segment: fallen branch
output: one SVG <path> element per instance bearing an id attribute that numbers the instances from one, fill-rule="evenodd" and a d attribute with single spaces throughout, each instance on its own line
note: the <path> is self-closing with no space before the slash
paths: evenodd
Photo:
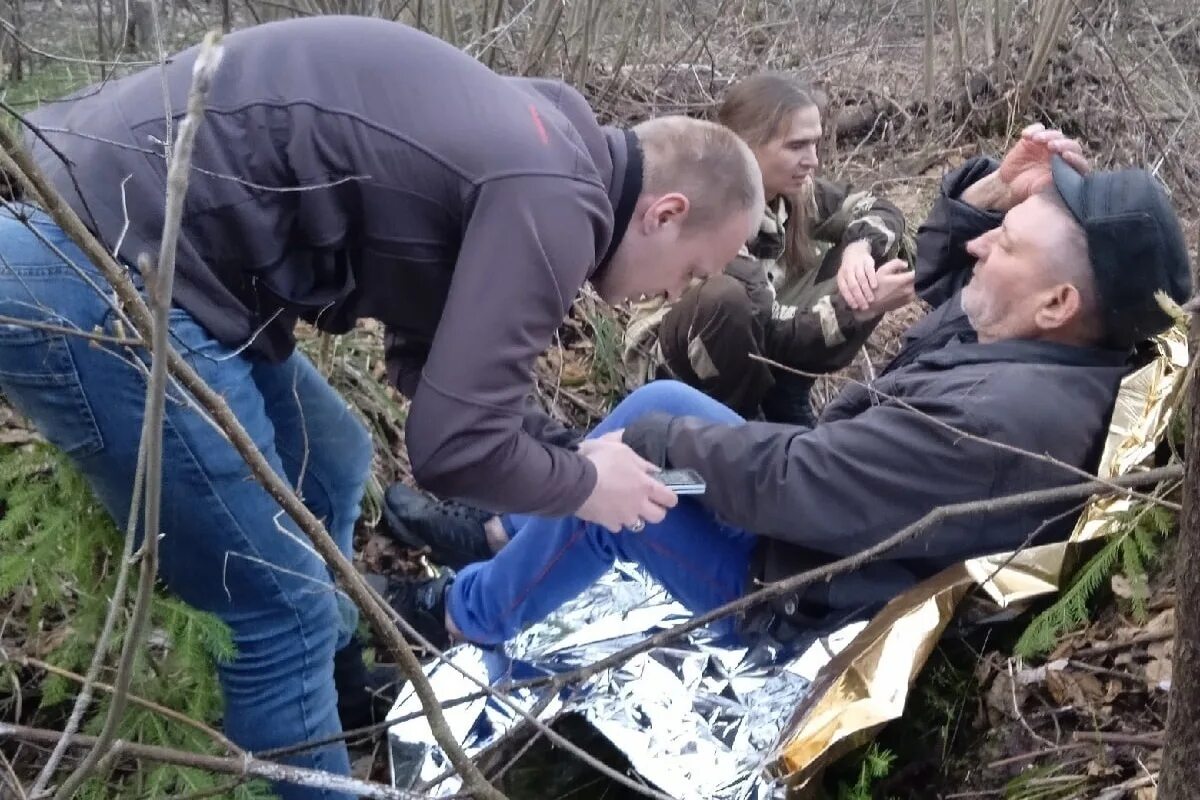
<path id="1" fill-rule="evenodd" d="M 1117 745 L 1142 745 L 1156 747 L 1162 747 L 1164 743 L 1164 731 L 1157 731 L 1144 734 L 1136 734 L 1114 733 L 1094 731 L 1075 731 L 1072 738 L 1078 742 L 1084 742 Z"/>
<path id="2" fill-rule="evenodd" d="M 1105 654 L 1135 646 L 1169 640 L 1174 638 L 1174 630 L 1162 632 L 1136 635 L 1124 642 L 1111 642 L 1089 646 L 1074 652 L 1075 658 L 1082 658 Z"/>
<path id="3" fill-rule="evenodd" d="M 1157 786 L 1159 773 L 1154 773 L 1134 778 L 1110 788 L 1101 794 L 1096 796 L 1096 800 L 1120 800 L 1120 798 L 1130 797 L 1129 792 L 1134 789 L 1152 786 Z"/>
<path id="4" fill-rule="evenodd" d="M 290 766 L 262 760 L 249 755 L 238 757 L 222 757 L 191 753 L 164 747 L 137 744 L 118 739 L 110 743 L 111 751 L 114 755 L 201 769 L 214 773 L 252 777 L 357 796 L 385 800 L 412 800 L 423 796 L 390 787 L 311 769 Z M 16 739 L 49 745 L 67 737 L 57 731 L 27 727 L 0 722 L 0 739 Z M 97 737 L 78 734 L 68 738 L 68 748 L 94 748 L 98 742 Z"/>

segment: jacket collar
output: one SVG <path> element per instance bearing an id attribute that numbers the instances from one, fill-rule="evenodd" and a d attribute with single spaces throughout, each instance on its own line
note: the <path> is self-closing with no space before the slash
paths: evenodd
<path id="1" fill-rule="evenodd" d="M 987 343 L 959 340 L 950 342 L 938 349 L 921 355 L 916 359 L 916 363 L 935 368 L 948 368 L 968 364 L 1005 363 L 1033 363 L 1088 367 L 1121 367 L 1127 363 L 1130 355 L 1128 351 L 1103 348 L 1075 346 L 1043 341 L 1013 339 Z"/>
<path id="2" fill-rule="evenodd" d="M 631 219 L 643 186 L 643 156 L 638 138 L 632 131 L 604 128 L 612 158 L 613 170 L 609 185 L 609 200 L 614 212 L 614 225 L 608 248 L 592 272 L 598 275 L 608 264 L 624 236 Z"/>

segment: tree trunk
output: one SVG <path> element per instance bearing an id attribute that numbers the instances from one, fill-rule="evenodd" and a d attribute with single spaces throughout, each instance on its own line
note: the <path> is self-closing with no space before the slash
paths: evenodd
<path id="1" fill-rule="evenodd" d="M 1187 460 L 1178 547 L 1175 556 L 1177 592 L 1175 619 L 1176 626 L 1169 708 L 1161 773 L 1157 797 L 1161 800 L 1183 800 L 1196 797 L 1196 765 L 1200 763 L 1200 383 L 1193 381 L 1188 404 L 1189 424 L 1185 451 Z M 1194 355 L 1200 340 L 1200 318 L 1193 317 L 1189 349 Z"/>

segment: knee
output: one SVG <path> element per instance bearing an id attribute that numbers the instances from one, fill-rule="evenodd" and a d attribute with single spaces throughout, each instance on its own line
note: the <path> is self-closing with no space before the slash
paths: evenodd
<path id="1" fill-rule="evenodd" d="M 699 331 L 711 323 L 732 324 L 748 324 L 754 319 L 755 311 L 753 303 L 744 285 L 734 277 L 722 273 L 711 277 L 696 289 L 697 293 L 693 324 L 693 330 Z"/>
<path id="2" fill-rule="evenodd" d="M 666 413 L 675 416 L 697 416 L 726 422 L 726 417 L 736 418 L 735 414 L 701 391 L 682 382 L 670 380 L 660 380 L 649 383 L 633 392 L 615 408 L 609 419 L 617 426 L 627 425 L 643 415 L 654 412 Z"/>
<path id="3" fill-rule="evenodd" d="M 317 730 L 327 728 L 336 722 L 336 691 L 333 681 L 333 661 L 340 617 L 333 591 L 298 593 L 292 602 L 279 603 L 273 609 L 256 613 L 251 621 L 238 621 L 233 624 L 235 659 L 219 667 L 226 701 L 226 726 L 232 738 L 242 746 L 258 749 L 285 745 L 303 740 Z M 262 720 L 274 720 L 263 730 Z"/>

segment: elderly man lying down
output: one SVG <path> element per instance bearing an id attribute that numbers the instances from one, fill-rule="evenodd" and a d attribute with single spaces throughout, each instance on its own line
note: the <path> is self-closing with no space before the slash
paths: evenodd
<path id="1" fill-rule="evenodd" d="M 938 506 L 1077 482 L 1071 470 L 955 433 L 951 428 L 1093 471 L 1098 463 L 1114 401 L 1136 345 L 1170 324 L 1153 295 L 1160 290 L 1181 303 L 1191 294 L 1190 271 L 1179 222 L 1163 190 L 1146 171 L 1091 172 L 1077 142 L 1038 126 L 1028 129 L 1000 164 L 978 157 L 949 175 L 918 237 L 917 289 L 936 309 L 907 332 L 901 351 L 870 386 L 848 384 L 812 429 L 744 421 L 727 408 L 681 383 L 655 382 L 630 395 L 578 448 L 586 456 L 594 438 L 619 439 L 645 459 L 647 468 L 693 468 L 708 482 L 703 496 L 679 498 L 669 507 L 648 504 L 616 532 L 572 518 L 551 519 L 511 516 L 486 520 L 396 489 L 388 500 L 396 534 L 428 546 L 443 563 L 463 567 L 427 581 L 392 581 L 387 592 L 392 605 L 436 645 L 459 639 L 483 645 L 502 642 L 582 591 L 618 560 L 638 563 L 692 611 L 702 613 L 757 588 L 875 544 Z M 1070 502 L 992 515 L 986 520 L 948 520 L 856 571 L 802 589 L 715 625 L 735 642 L 766 636 L 785 643 L 872 613 L 898 592 L 964 558 L 1016 548 L 1048 520 L 1058 517 L 1036 540 L 1063 539 L 1073 524 Z"/>

